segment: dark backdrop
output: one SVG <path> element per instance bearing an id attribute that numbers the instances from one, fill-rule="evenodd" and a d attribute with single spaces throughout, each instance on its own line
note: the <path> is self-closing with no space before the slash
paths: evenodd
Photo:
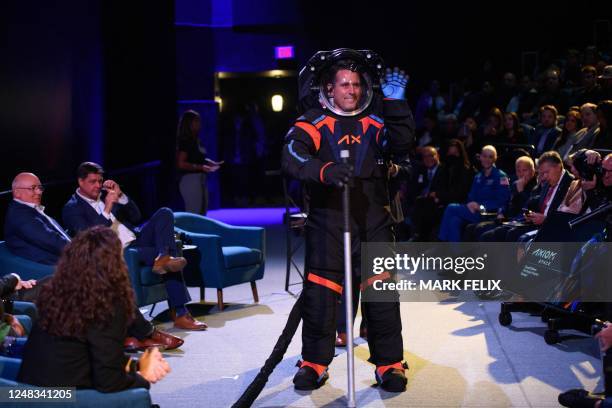
<path id="1" fill-rule="evenodd" d="M 57 185 L 54 192 L 46 192 L 45 202 L 55 209 L 62 205 L 51 198 L 61 196 L 65 200 L 76 186 L 74 174 L 77 164 L 88 159 L 101 162 L 108 171 L 155 160 L 161 160 L 156 185 L 148 187 L 159 203 L 164 203 L 174 152 L 174 137 L 176 122 L 175 63 L 174 48 L 174 3 L 168 2 L 101 0 L 54 0 L 48 1 L 3 1 L 0 10 L 0 134 L 2 149 L 0 164 L 0 191 L 9 189 L 12 178 L 20 171 L 34 171 L 45 182 L 53 180 L 68 180 L 67 184 Z M 139 173 L 120 175 L 127 185 L 144 186 L 133 179 L 143 176 Z M 149 198 L 143 187 L 129 192 L 142 202 Z M 0 196 L 0 217 L 4 219 L 4 209 L 9 196 Z"/>

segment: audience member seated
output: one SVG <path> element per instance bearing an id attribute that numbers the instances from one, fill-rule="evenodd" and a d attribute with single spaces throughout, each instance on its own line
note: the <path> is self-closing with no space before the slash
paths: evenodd
<path id="1" fill-rule="evenodd" d="M 601 100 L 602 94 L 601 86 L 597 82 L 597 70 L 594 66 L 588 65 L 582 66 L 581 73 L 582 87 L 578 88 L 574 93 L 573 99 L 573 103 L 581 106 L 588 102 L 597 103 Z"/>
<path id="2" fill-rule="evenodd" d="M 601 94 L 600 101 L 608 100 L 612 100 L 612 65 L 608 65 L 604 67 L 602 75 L 598 76 L 599 83 L 601 87 Z"/>
<path id="3" fill-rule="evenodd" d="M 465 205 L 453 203 L 446 208 L 442 220 L 438 238 L 442 241 L 459 242 L 463 226 L 469 223 L 478 223 L 481 219 L 481 211 L 492 212 L 498 212 L 506 207 L 510 198 L 509 180 L 506 174 L 494 166 L 497 156 L 497 152 L 493 146 L 487 145 L 482 148 L 480 159 L 482 170 L 475 177 L 468 195 L 468 201 Z"/>
<path id="4" fill-rule="evenodd" d="M 8 340 L 8 343 L 12 343 L 15 337 L 22 337 L 26 335 L 26 330 L 16 317 L 9 313 L 5 305 L 10 305 L 10 301 L 9 297 L 22 289 L 30 289 L 36 285 L 36 281 L 32 280 L 22 281 L 17 274 L 11 273 L 0 278 L 0 355 L 7 355 L 8 350 L 5 346 L 5 341 Z"/>
<path id="5" fill-rule="evenodd" d="M 522 210 L 526 205 L 537 182 L 536 178 L 535 165 L 531 158 L 527 156 L 522 156 L 517 159 L 515 163 L 515 171 L 518 179 L 511 184 L 511 196 L 509 205 L 505 210 L 497 214 L 496 220 L 489 220 L 474 224 L 467 225 L 463 241 L 479 241 L 482 234 L 495 228 L 505 219 L 513 219 L 522 215 Z"/>
<path id="6" fill-rule="evenodd" d="M 553 145 L 561 133 L 561 129 L 557 127 L 557 119 L 558 113 L 556 108 L 551 105 L 546 105 L 541 107 L 539 111 L 540 123 L 536 128 L 534 133 L 528 143 L 535 147 L 535 156 L 539 156 L 543 153 L 552 149 Z"/>
<path id="7" fill-rule="evenodd" d="M 479 138 L 480 146 L 489 145 L 494 145 L 502 142 L 502 132 L 504 128 L 504 122 L 503 115 L 499 108 L 495 107 L 490 111 L 486 122 L 483 127 L 482 132 L 482 136 Z"/>
<path id="8" fill-rule="evenodd" d="M 440 94 L 440 82 L 434 79 L 430 84 L 429 89 L 425 90 L 420 96 L 417 102 L 415 113 L 415 122 L 417 130 L 419 130 L 426 126 L 425 119 L 427 116 L 432 117 L 437 117 L 438 112 L 443 111 L 446 103 L 444 99 Z"/>
<path id="9" fill-rule="evenodd" d="M 457 139 L 462 142 L 467 153 L 470 163 L 474 164 L 475 159 L 479 151 L 477 144 L 476 144 L 478 125 L 474 118 L 470 116 L 465 119 L 457 134 Z"/>
<path id="10" fill-rule="evenodd" d="M 412 217 L 414 228 L 414 234 L 411 240 L 416 241 L 429 241 L 433 238 L 432 234 L 442 216 L 445 206 L 452 202 L 465 202 L 473 179 L 474 173 L 463 144 L 458 139 L 450 139 L 446 156 L 445 163 L 440 163 L 438 153 L 434 148 L 424 148 L 424 156 L 425 166 L 416 176 L 418 196 L 415 201 Z"/>
<path id="11" fill-rule="evenodd" d="M 56 220 L 46 214 L 41 203 L 44 189 L 38 177 L 31 173 L 20 173 L 14 179 L 12 185 L 13 200 L 9 203 L 5 221 L 4 235 L 8 249 L 14 254 L 32 261 L 52 265 L 56 264 L 64 247 L 69 243 L 70 239 Z M 156 329 L 142 315 L 139 310 L 135 308 L 136 319 L 128 329 L 129 337 L 126 341 L 126 347 L 140 349 L 154 345 L 162 345 L 168 349 L 180 347 L 183 343 L 182 339 Z M 18 299 L 36 302 L 36 297 Z"/>
<path id="12" fill-rule="evenodd" d="M 77 168 L 78 188 L 63 209 L 62 215 L 65 226 L 72 235 L 96 225 L 110 226 L 116 232 L 124 248 L 137 248 L 142 262 L 148 265 L 152 265 L 153 271 L 161 275 L 168 293 L 170 307 L 175 327 L 187 330 L 205 330 L 207 325 L 194 319 L 185 306 L 191 299 L 184 282 L 182 270 L 186 264 L 186 259 L 177 256 L 177 251 L 174 235 L 174 216 L 169 208 L 160 208 L 143 226 L 137 227 L 141 217 L 138 207 L 121 189 L 114 180 L 103 180 L 104 171 L 100 165 L 92 162 L 84 162 Z"/>
<path id="13" fill-rule="evenodd" d="M 423 123 L 423 127 L 417 131 L 417 138 L 416 143 L 417 147 L 428 146 L 439 146 L 441 143 L 441 134 L 438 125 L 438 120 L 435 114 L 427 114 L 424 118 Z"/>
<path id="14" fill-rule="evenodd" d="M 573 177 L 565 170 L 561 158 L 557 152 L 553 151 L 549 151 L 542 154 L 538 160 L 538 173 L 539 182 L 543 184 L 539 195 L 532 193 L 527 205 L 528 210 L 524 216 L 525 225 L 516 226 L 514 225 L 502 225 L 481 235 L 481 241 L 512 242 L 516 242 L 524 234 L 532 231 L 536 231 L 543 223 L 547 216 L 558 208 L 566 194 Z"/>
<path id="15" fill-rule="evenodd" d="M 583 148 L 591 148 L 600 131 L 596 105 L 592 103 L 585 103 L 580 108 L 581 117 L 583 128 L 578 131 L 576 135 L 576 142 L 569 153 L 574 153 Z"/>
<path id="16" fill-rule="evenodd" d="M 505 72 L 500 83 L 500 87 L 498 89 L 496 97 L 496 105 L 500 107 L 503 111 L 508 112 L 516 112 L 517 106 L 510 103 L 513 99 L 517 95 L 519 91 L 515 74 L 511 72 Z"/>
<path id="17" fill-rule="evenodd" d="M 592 149 L 603 149 L 612 150 L 612 100 L 604 100 L 597 105 L 597 114 L 600 125 L 600 132 L 591 146 Z"/>
<path id="18" fill-rule="evenodd" d="M 561 405 L 572 408 L 592 407 L 599 408 L 612 407 L 612 398 L 607 396 L 604 400 L 601 396 L 596 396 L 590 395 L 585 389 L 572 389 L 559 395 L 558 400 Z M 602 183 L 608 194 L 608 199 L 610 199 L 610 188 L 612 188 L 612 154 L 608 154 L 602 162 L 603 173 L 602 178 Z M 612 345 L 612 325 L 608 325 L 602 330 L 596 336 L 600 342 L 602 353 L 610 353 L 610 348 Z M 604 382 L 609 384 L 611 372 L 603 366 Z M 609 360 L 606 357 L 603 361 Z"/>
<path id="19" fill-rule="evenodd" d="M 536 105 L 539 99 L 539 95 L 536 82 L 528 75 L 524 75 L 521 79 L 519 90 L 518 101 L 511 101 L 512 105 L 518 107 L 516 112 L 523 122 L 531 122 L 535 112 L 537 112 L 537 106 Z"/>
<path id="20" fill-rule="evenodd" d="M 560 135 L 555 142 L 552 149 L 558 152 L 564 161 L 566 160 L 573 146 L 578 141 L 578 131 L 582 126 L 580 111 L 569 110 L 566 115 L 561 134 Z"/>
<path id="21" fill-rule="evenodd" d="M 24 349 L 23 360 L 17 379 L 21 382 L 46 387 L 75 387 L 79 389 L 95 389 L 102 392 L 115 392 L 138 387 L 149 388 L 150 384 L 161 380 L 171 369 L 157 348 L 145 352 L 137 363 L 122 352 L 128 326 L 134 319 L 135 301 L 126 266 L 123 259 L 121 242 L 109 227 L 95 227 L 79 234 L 63 251 L 52 279 L 43 287 L 39 296 L 39 319 L 35 324 Z"/>
<path id="22" fill-rule="evenodd" d="M 608 200 L 608 196 L 610 192 L 610 187 L 604 187 L 602 177 L 595 172 L 595 167 L 602 161 L 598 152 L 582 149 L 570 156 L 571 172 L 575 178 L 571 183 L 562 202 L 554 213 L 550 215 L 540 229 L 534 239 L 541 242 L 561 241 L 574 242 L 580 242 L 588 240 L 596 233 L 606 227 L 601 221 L 592 221 L 581 225 L 576 229 L 572 229 L 567 225 L 569 221 L 586 212 L 592 211 Z"/>
<path id="23" fill-rule="evenodd" d="M 567 94 L 561 89 L 560 74 L 559 70 L 555 68 L 545 70 L 544 74 L 543 81 L 539 94 L 539 98 L 536 104 L 536 107 L 547 105 L 558 107 L 563 112 L 567 111 L 569 104 L 569 99 Z"/>
<path id="24" fill-rule="evenodd" d="M 517 114 L 514 112 L 508 112 L 504 114 L 504 125 L 502 130 L 498 139 L 500 143 L 515 144 L 527 144 L 527 138 L 523 130 L 520 125 L 520 121 Z"/>

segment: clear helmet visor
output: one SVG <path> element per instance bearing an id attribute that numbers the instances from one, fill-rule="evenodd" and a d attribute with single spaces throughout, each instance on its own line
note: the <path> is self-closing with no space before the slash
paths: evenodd
<path id="1" fill-rule="evenodd" d="M 343 116 L 354 116 L 359 114 L 369 107 L 373 97 L 373 90 L 371 76 L 366 72 L 357 73 L 353 71 L 341 70 L 336 76 L 336 81 L 332 84 L 326 84 L 322 83 L 319 87 L 319 99 L 321 104 L 326 108 L 338 115 Z"/>

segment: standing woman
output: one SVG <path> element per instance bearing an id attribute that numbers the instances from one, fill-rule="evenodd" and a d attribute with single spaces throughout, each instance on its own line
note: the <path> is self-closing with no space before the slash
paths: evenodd
<path id="1" fill-rule="evenodd" d="M 176 164 L 180 175 L 179 186 L 180 192 L 185 204 L 185 211 L 199 214 L 206 215 L 208 208 L 208 191 L 206 178 L 206 174 L 217 171 L 221 163 L 214 162 L 206 158 L 206 150 L 201 144 L 198 136 L 201 128 L 201 118 L 199 114 L 192 110 L 187 110 L 181 117 L 179 121 L 177 133 L 177 147 Z"/>
<path id="2" fill-rule="evenodd" d="M 25 346 L 18 381 L 44 387 L 75 387 L 79 389 L 95 389 L 101 392 L 116 392 L 131 388 L 149 388 L 151 383 L 159 382 L 171 369 L 157 348 L 146 351 L 137 362 L 124 355 L 124 340 L 127 335 L 127 327 L 134 318 L 135 300 L 123 254 L 121 242 L 113 229 L 97 226 L 80 233 L 65 247 L 52 277 L 41 289 L 37 302 L 39 317 Z"/>

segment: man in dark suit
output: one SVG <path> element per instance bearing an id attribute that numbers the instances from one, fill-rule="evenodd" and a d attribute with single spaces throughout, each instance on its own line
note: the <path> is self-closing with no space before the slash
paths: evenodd
<path id="1" fill-rule="evenodd" d="M 20 173 L 14 179 L 12 185 L 13 200 L 9 204 L 5 221 L 4 234 L 7 247 L 13 254 L 35 262 L 51 265 L 56 264 L 63 249 L 70 241 L 69 237 L 60 225 L 51 217 L 44 213 L 44 206 L 41 205 L 44 188 L 37 176 L 31 173 Z M 169 349 L 179 347 L 183 344 L 183 340 L 177 337 L 158 330 L 137 311 L 135 320 L 128 330 L 129 337 L 126 341 L 126 347 L 139 349 L 156 345 L 162 345 Z"/>
<path id="2" fill-rule="evenodd" d="M 501 226 L 482 235 L 480 240 L 487 241 L 499 241 L 514 242 L 518 240 L 521 235 L 531 232 L 536 232 L 544 222 L 548 216 L 556 212 L 566 194 L 569 187 L 573 179 L 572 175 L 564 169 L 562 160 L 559 154 L 554 151 L 548 151 L 541 155 L 538 161 L 539 181 L 544 184 L 539 195 L 533 196 L 528 200 L 527 208 L 534 209 L 524 218 L 530 225 L 515 227 Z"/>
<path id="3" fill-rule="evenodd" d="M 77 169 L 78 188 L 75 193 L 65 205 L 62 212 L 63 221 L 70 234 L 74 235 L 80 231 L 96 225 L 108 226 L 116 232 L 124 247 L 137 248 L 142 262 L 152 266 L 154 272 L 162 275 L 168 294 L 170 307 L 175 327 L 186 330 L 205 330 L 208 325 L 194 319 L 184 305 L 191 300 L 183 279 L 182 270 L 186 264 L 185 258 L 177 257 L 177 251 L 174 235 L 174 219 L 172 211 L 167 208 L 161 208 L 146 222 L 138 227 L 141 216 L 137 206 L 121 189 L 115 181 L 103 179 L 104 171 L 100 165 L 92 162 L 84 162 Z"/>
<path id="4" fill-rule="evenodd" d="M 535 148 L 534 157 L 539 156 L 543 153 L 550 150 L 561 133 L 561 129 L 557 125 L 557 119 L 558 113 L 556 108 L 551 105 L 545 105 L 540 108 L 540 125 L 537 126 L 533 134 L 529 139 L 529 144 L 532 144 Z"/>
<path id="5" fill-rule="evenodd" d="M 412 217 L 414 228 L 413 235 L 410 241 L 428 241 L 435 224 L 435 220 L 440 218 L 443 211 L 436 203 L 434 193 L 447 184 L 448 180 L 448 172 L 444 165 L 440 163 L 439 155 L 436 149 L 430 146 L 426 146 L 421 149 L 421 154 L 423 161 L 423 166 L 418 170 L 413 178 L 411 187 L 412 193 L 416 195 L 414 205 Z"/>

